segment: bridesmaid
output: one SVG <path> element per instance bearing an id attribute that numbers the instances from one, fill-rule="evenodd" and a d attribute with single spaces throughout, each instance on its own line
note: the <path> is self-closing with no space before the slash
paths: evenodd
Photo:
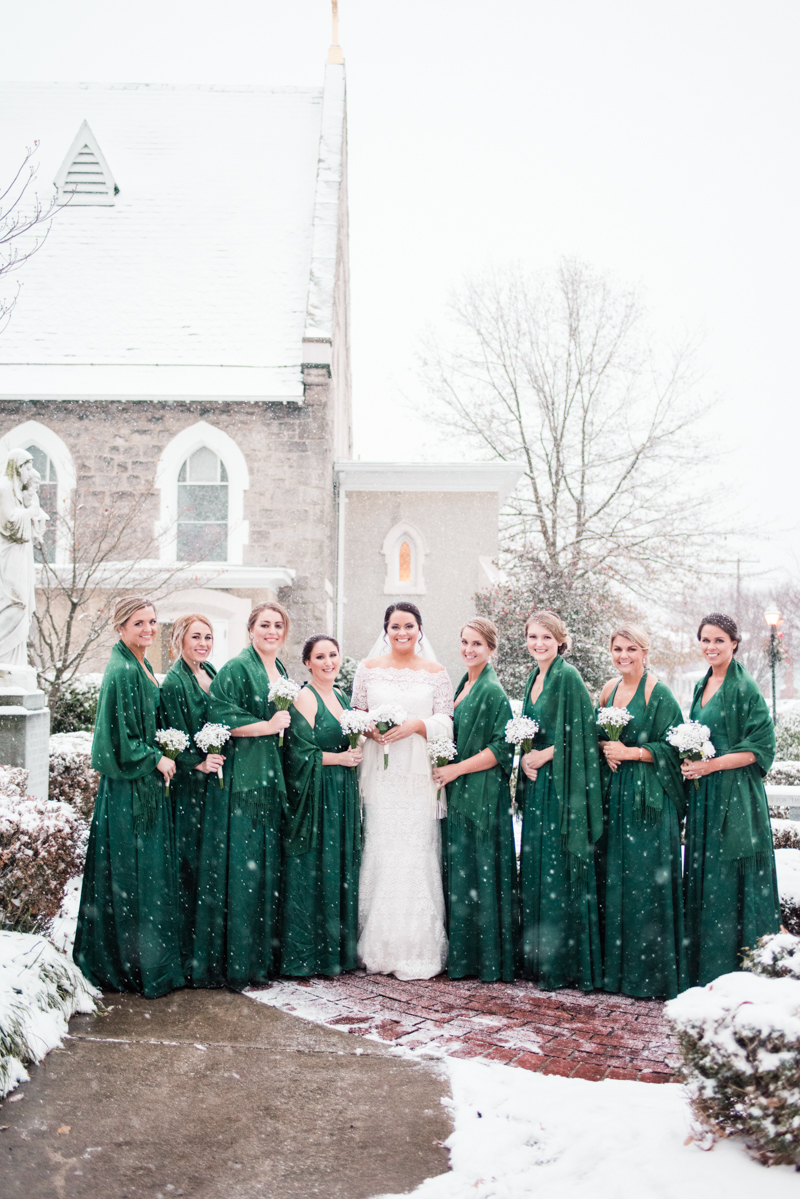
<path id="1" fill-rule="evenodd" d="M 281 880 L 280 822 L 286 792 L 277 736 L 291 724 L 288 711 L 276 711 L 268 697 L 269 685 L 287 674 L 276 654 L 285 642 L 289 626 L 288 612 L 278 602 L 268 601 L 255 606 L 247 619 L 251 645 L 225 664 L 212 681 L 210 691 L 216 721 L 230 725 L 231 738 L 226 749 L 223 790 L 211 787 L 207 789 L 199 871 L 194 983 L 201 986 L 226 985 L 235 990 L 271 979 L 278 973 L 280 940 L 279 904 Z"/>
<path id="2" fill-rule="evenodd" d="M 137 597 L 118 601 L 112 622 L 120 637 L 112 650 L 100 690 L 92 751 L 92 766 L 101 776 L 92 820 L 73 957 L 89 981 L 104 990 L 135 991 L 153 999 L 185 984 L 180 955 L 171 811 L 162 784 L 173 777 L 176 765 L 155 746 L 160 689 L 145 655 L 157 632 L 157 617 L 151 601 Z"/>
<path id="3" fill-rule="evenodd" d="M 697 637 L 710 670 L 696 685 L 690 716 L 708 726 L 717 756 L 703 762 L 683 761 L 682 772 L 686 780 L 699 780 L 699 790 L 692 784 L 687 787 L 688 805 L 684 882 L 689 985 L 703 985 L 723 974 L 740 969 L 741 949 L 755 946 L 758 937 L 780 931 L 780 910 L 770 820 L 763 778 L 773 762 L 775 747 L 774 730 L 768 707 L 755 681 L 734 658 L 740 640 L 736 622 L 729 616 L 714 612 L 702 620 Z"/>
<path id="4" fill-rule="evenodd" d="M 216 672 L 209 659 L 213 649 L 213 629 L 207 617 L 196 613 L 182 616 L 172 625 L 171 648 L 178 656 L 164 679 L 161 690 L 162 719 L 165 727 L 180 729 L 189 736 L 189 747 L 176 758 L 177 772 L 170 788 L 174 817 L 181 949 L 184 973 L 188 983 L 192 979 L 194 968 L 194 932 L 201 839 L 207 787 L 218 787 L 217 771 L 225 762 L 222 754 L 204 755 L 195 744 L 194 736 L 207 721 L 212 721 L 209 689 Z"/>
<path id="5" fill-rule="evenodd" d="M 632 718 L 622 731 L 621 740 L 609 741 L 601 731 L 601 765 L 606 833 L 597 846 L 598 887 L 604 931 L 604 990 L 645 998 L 672 998 L 686 987 L 681 868 L 680 824 L 686 811 L 678 752 L 666 743 L 666 732 L 683 720 L 679 704 L 664 683 L 647 671 L 648 635 L 630 623 L 613 632 L 610 641 L 611 659 L 620 676 L 607 682 L 600 695 L 600 705 L 627 709 Z"/>
<path id="6" fill-rule="evenodd" d="M 573 986 L 585 990 L 603 987 L 594 848 L 603 831 L 602 801 L 594 710 L 588 692 L 579 674 L 562 656 L 570 644 L 565 624 L 553 612 L 537 611 L 529 617 L 525 627 L 527 646 L 536 663 L 526 685 L 523 713 L 540 724 L 531 753 L 522 755 L 521 766 L 524 775 L 518 795 L 523 811 L 520 881 L 522 924 L 522 975 L 546 990 Z"/>
<path id="7" fill-rule="evenodd" d="M 362 758 L 361 748 L 351 749 L 339 721 L 344 710 L 350 707 L 347 697 L 333 685 L 342 665 L 338 641 L 326 635 L 315 635 L 306 641 L 301 656 L 312 677 L 295 701 L 292 722 L 285 736 L 284 761 L 287 795 L 284 840 L 285 859 L 281 973 L 289 976 L 334 975 L 357 968 L 358 910 L 358 880 L 361 845 L 361 819 L 356 769 Z"/>
<path id="8" fill-rule="evenodd" d="M 513 981 L 518 917 L 517 875 L 509 782 L 513 759 L 513 747 L 505 741 L 505 726 L 512 716 L 510 704 L 490 661 L 498 646 L 497 628 L 489 619 L 477 618 L 461 629 L 461 654 L 467 668 L 455 691 L 455 736 L 458 753 L 454 762 L 432 771 L 437 784 L 447 786 L 448 815 L 445 824 L 446 899 L 449 916 L 449 946 L 448 973 L 451 979 L 477 975 L 482 981 Z"/>

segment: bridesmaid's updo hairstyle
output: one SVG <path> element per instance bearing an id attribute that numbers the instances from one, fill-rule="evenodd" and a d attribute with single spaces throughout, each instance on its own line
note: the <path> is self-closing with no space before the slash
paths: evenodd
<path id="1" fill-rule="evenodd" d="M 499 635 L 496 625 L 491 620 L 481 617 L 476 617 L 465 624 L 460 631 L 462 636 L 465 629 L 471 629 L 478 633 L 486 643 L 492 655 L 495 655 L 499 642 Z"/>
<path id="2" fill-rule="evenodd" d="M 121 632 L 122 628 L 133 615 L 137 611 L 144 608 L 151 608 L 156 615 L 155 605 L 150 599 L 142 597 L 126 597 L 117 601 L 113 614 L 112 621 L 115 631 Z"/>
<path id="3" fill-rule="evenodd" d="M 558 615 L 550 611 L 544 610 L 532 612 L 527 619 L 525 625 L 525 631 L 526 635 L 531 624 L 537 624 L 545 628 L 551 633 L 558 643 L 558 653 L 562 656 L 572 648 L 572 642 L 565 624 Z"/>
<path id="4" fill-rule="evenodd" d="M 318 643 L 323 642 L 329 642 L 335 645 L 336 649 L 340 653 L 340 646 L 338 640 L 333 636 L 326 634 L 317 634 L 308 638 L 303 645 L 301 659 L 304 665 L 308 666 L 314 646 Z"/>
<path id="5" fill-rule="evenodd" d="M 393 613 L 397 611 L 408 613 L 414 617 L 421 633 L 422 631 L 422 619 L 421 614 L 416 605 L 408 601 L 400 601 L 390 605 L 386 610 L 384 618 L 384 632 L 387 632 L 390 619 Z"/>
<path id="6" fill-rule="evenodd" d="M 213 627 L 210 620 L 205 615 L 198 613 L 192 613 L 180 617 L 173 623 L 170 641 L 171 657 L 176 658 L 181 657 L 184 637 L 194 622 L 199 622 L 207 626 L 213 637 Z"/>
<path id="7" fill-rule="evenodd" d="M 614 641 L 618 638 L 624 638 L 641 648 L 644 656 L 644 665 L 647 666 L 647 658 L 650 648 L 650 639 L 647 633 L 637 625 L 628 623 L 619 626 L 612 632 L 609 642 L 609 649 L 613 647 Z"/>
<path id="8" fill-rule="evenodd" d="M 252 635 L 255 624 L 259 616 L 265 611 L 274 611 L 284 620 L 284 637 L 288 636 L 290 624 L 289 614 L 287 610 L 283 605 L 276 601 L 263 601 L 255 606 L 249 614 L 247 622 L 247 628 L 248 634 Z"/>
<path id="9" fill-rule="evenodd" d="M 704 627 L 708 625 L 716 626 L 724 631 L 735 644 L 733 652 L 735 655 L 738 650 L 741 638 L 736 621 L 730 616 L 720 613 L 711 613 L 703 618 L 699 626 L 696 640 L 700 641 Z"/>

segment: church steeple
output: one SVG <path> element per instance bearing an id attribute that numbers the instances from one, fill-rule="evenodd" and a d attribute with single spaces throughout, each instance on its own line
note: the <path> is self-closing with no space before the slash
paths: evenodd
<path id="1" fill-rule="evenodd" d="M 329 49 L 327 62 L 330 64 L 342 65 L 344 61 L 342 49 L 338 43 L 338 0 L 332 0 L 332 43 Z"/>

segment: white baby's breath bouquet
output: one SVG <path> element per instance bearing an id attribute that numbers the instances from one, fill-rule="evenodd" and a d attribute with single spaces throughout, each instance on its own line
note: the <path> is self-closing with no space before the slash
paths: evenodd
<path id="1" fill-rule="evenodd" d="M 457 756 L 457 748 L 455 744 L 451 739 L 442 736 L 433 738 L 427 742 L 427 752 L 432 765 L 435 767 L 443 767 Z M 437 795 L 441 792 L 441 786 L 437 790 Z"/>
<path id="2" fill-rule="evenodd" d="M 376 708 L 369 712 L 370 722 L 375 724 L 379 732 L 384 735 L 390 728 L 402 725 L 408 717 L 406 711 L 396 704 L 387 703 Z M 388 769 L 388 746 L 384 746 L 384 770 Z"/>
<path id="3" fill-rule="evenodd" d="M 230 738 L 230 727 L 224 724 L 207 723 L 195 734 L 194 739 L 198 748 L 207 755 L 210 753 L 221 754 L 223 746 Z M 223 772 L 220 766 L 217 771 L 220 789 L 223 787 Z"/>
<path id="4" fill-rule="evenodd" d="M 598 712 L 597 723 L 604 731 L 609 741 L 619 741 L 624 727 L 632 720 L 632 715 L 626 707 L 603 707 Z"/>
<path id="5" fill-rule="evenodd" d="M 174 761 L 177 757 L 189 747 L 190 741 L 188 736 L 184 731 L 173 728 L 156 731 L 155 739 L 163 755 Z M 169 795 L 169 780 L 165 778 L 165 794 Z"/>
<path id="6" fill-rule="evenodd" d="M 716 756 L 716 750 L 710 739 L 710 728 L 697 721 L 691 720 L 669 729 L 666 738 L 667 742 L 678 750 L 681 760 L 700 761 L 708 760 Z M 699 780 L 694 780 L 695 789 L 699 789 Z"/>
<path id="7" fill-rule="evenodd" d="M 290 679 L 282 677 L 270 685 L 268 697 L 278 711 L 288 711 L 301 689 L 300 685 Z M 278 745 L 282 748 L 284 741 L 284 733 L 281 729 Z"/>
<path id="8" fill-rule="evenodd" d="M 538 722 L 532 718 L 522 715 L 514 717 L 505 724 L 505 741 L 515 746 L 517 754 L 528 753 L 532 750 L 533 740 L 539 728 Z"/>
<path id="9" fill-rule="evenodd" d="M 356 748 L 360 737 L 367 732 L 372 722 L 370 715 L 365 712 L 354 709 L 345 709 L 339 719 L 343 732 L 348 738 L 351 750 Z"/>

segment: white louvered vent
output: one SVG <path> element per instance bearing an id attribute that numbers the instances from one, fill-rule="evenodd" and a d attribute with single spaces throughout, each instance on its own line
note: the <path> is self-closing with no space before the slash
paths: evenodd
<path id="1" fill-rule="evenodd" d="M 58 192 L 59 203 L 72 207 L 93 205 L 112 206 L 119 191 L 109 167 L 88 124 L 84 121 L 54 181 Z"/>

